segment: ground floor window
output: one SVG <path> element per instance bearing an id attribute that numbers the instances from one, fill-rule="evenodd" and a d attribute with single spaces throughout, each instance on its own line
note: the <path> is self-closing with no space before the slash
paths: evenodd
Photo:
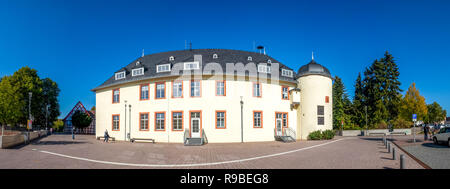
<path id="1" fill-rule="evenodd" d="M 114 131 L 118 131 L 120 127 L 119 125 L 120 121 L 119 123 L 120 119 L 120 115 L 118 114 L 114 114 L 116 115 L 112 115 L 112 130 Z"/>
<path id="2" fill-rule="evenodd" d="M 176 131 L 180 131 L 183 130 L 183 113 L 181 112 L 172 112 L 172 128 L 173 126 L 172 130 Z"/>
<path id="3" fill-rule="evenodd" d="M 317 106 L 318 123 L 318 125 L 324 125 L 324 106 L 319 106 L 321 105 Z"/>
<path id="4" fill-rule="evenodd" d="M 156 112 L 155 115 L 155 130 L 158 131 L 164 131 L 165 129 L 165 112 Z"/>
<path id="5" fill-rule="evenodd" d="M 149 128 L 149 114 L 147 113 L 140 113 L 140 130 L 148 130 Z"/>
<path id="6" fill-rule="evenodd" d="M 263 115 L 262 111 L 254 111 L 253 114 L 253 127 L 256 128 L 262 128 L 263 126 L 262 120 Z"/>
<path id="7" fill-rule="evenodd" d="M 226 127 L 226 111 L 216 111 L 216 128 L 219 129 L 225 129 Z"/>

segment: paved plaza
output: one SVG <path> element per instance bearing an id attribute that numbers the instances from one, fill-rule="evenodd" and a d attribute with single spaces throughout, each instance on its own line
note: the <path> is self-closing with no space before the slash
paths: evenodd
<path id="1" fill-rule="evenodd" d="M 207 168 L 244 169 L 304 169 L 308 168 L 315 169 L 398 169 L 400 165 L 399 158 L 392 160 L 392 156 L 383 145 L 380 137 L 336 137 L 332 140 L 322 141 L 298 141 L 293 143 L 271 142 L 211 144 L 201 146 L 185 146 L 181 144 L 165 143 L 142 143 L 118 142 L 105 143 L 90 135 L 77 135 L 75 141 L 71 140 L 71 135 L 52 135 L 35 141 L 31 144 L 10 149 L 0 149 L 0 168 L 8 168 L 31 169 L 37 168 L 64 169 L 91 168 L 100 169 L 117 168 L 121 169 L 138 168 L 150 169 L 159 168 L 173 168 L 186 169 Z M 406 168 L 411 169 L 424 169 L 421 165 L 405 154 Z M 397 149 L 397 156 L 404 153 Z"/>

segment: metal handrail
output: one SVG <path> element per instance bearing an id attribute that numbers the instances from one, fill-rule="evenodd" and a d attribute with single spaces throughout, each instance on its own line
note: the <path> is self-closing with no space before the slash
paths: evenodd
<path id="1" fill-rule="evenodd" d="M 202 129 L 202 138 L 204 142 L 205 145 L 206 143 L 207 145 L 208 141 L 207 137 L 203 128 Z"/>
<path id="2" fill-rule="evenodd" d="M 184 142 L 185 144 L 188 137 L 189 139 L 189 129 L 185 129 L 184 136 Z"/>

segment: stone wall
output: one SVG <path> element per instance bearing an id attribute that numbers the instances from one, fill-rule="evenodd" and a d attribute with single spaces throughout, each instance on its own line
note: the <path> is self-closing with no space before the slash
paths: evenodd
<path id="1" fill-rule="evenodd" d="M 0 147 L 3 148 L 9 148 L 22 144 L 28 143 L 28 142 L 33 140 L 47 135 L 48 131 L 43 130 L 41 131 L 34 131 L 30 133 L 29 138 L 26 132 L 20 133 L 20 134 L 4 136 L 0 136 Z"/>

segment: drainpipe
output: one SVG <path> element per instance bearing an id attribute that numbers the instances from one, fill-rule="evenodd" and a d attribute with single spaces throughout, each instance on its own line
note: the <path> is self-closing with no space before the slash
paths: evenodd
<path id="1" fill-rule="evenodd" d="M 240 102 L 241 108 L 241 143 L 243 143 L 243 105 L 244 103 L 242 99 L 243 99 L 243 96 L 240 96 L 241 100 Z"/>

